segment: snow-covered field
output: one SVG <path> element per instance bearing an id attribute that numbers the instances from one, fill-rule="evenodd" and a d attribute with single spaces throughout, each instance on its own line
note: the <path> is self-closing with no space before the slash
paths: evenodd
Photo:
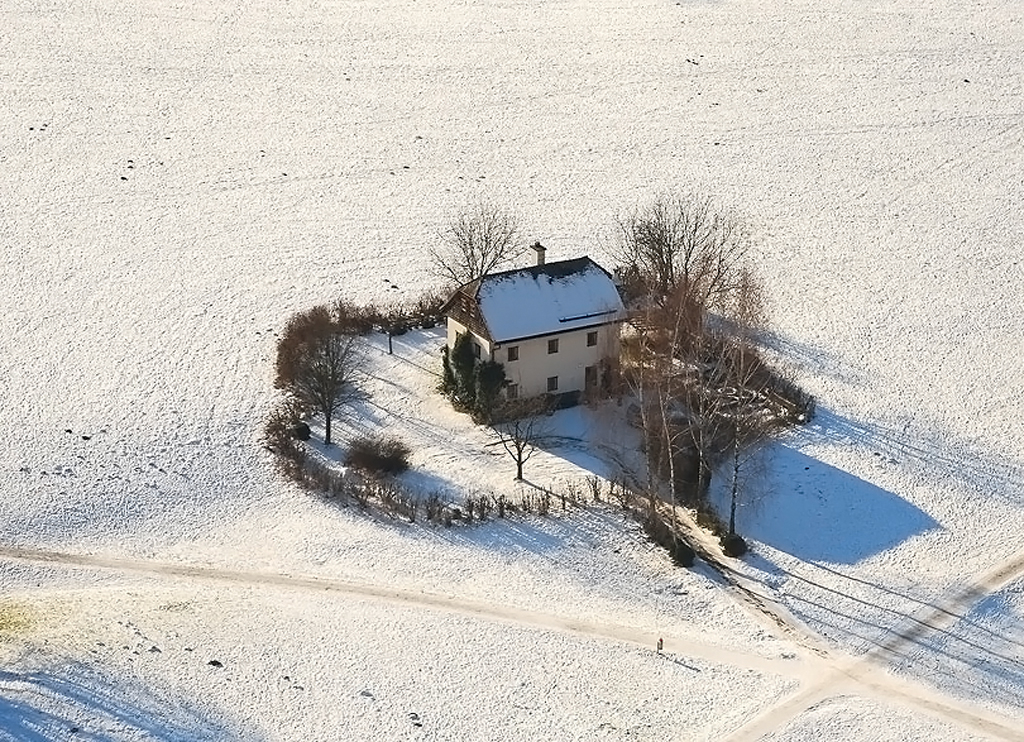
<path id="1" fill-rule="evenodd" d="M 7 739 L 900 739 L 1022 739 L 1024 431 L 1020 398 L 1024 271 L 1024 18 L 1017 3 L 757 0 L 716 2 L 289 0 L 6 1 L 0 8 L 0 484 L 0 586 L 0 737 Z M 788 610 L 793 628 L 783 632 L 704 570 L 678 571 L 610 507 L 445 531 L 368 518 L 307 496 L 276 477 L 258 434 L 268 407 L 275 335 L 290 312 L 343 295 L 357 302 L 412 296 L 425 287 L 426 249 L 451 213 L 480 198 L 510 204 L 551 258 L 608 257 L 614 216 L 668 188 L 705 190 L 744 215 L 756 229 L 777 332 L 772 346 L 821 403 L 815 423 L 774 447 L 762 496 L 739 514 L 755 552 L 739 567 L 750 585 Z M 412 439 L 416 473 L 426 484 L 494 490 L 511 487 L 511 464 L 433 394 L 429 367 L 438 338 L 420 332 L 398 342 L 395 358 L 369 348 L 382 424 Z M 576 449 L 532 459 L 527 476 L 544 487 L 580 477 L 601 463 Z"/>

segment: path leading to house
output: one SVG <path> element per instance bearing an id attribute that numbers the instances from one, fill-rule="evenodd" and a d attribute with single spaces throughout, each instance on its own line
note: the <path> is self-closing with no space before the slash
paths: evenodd
<path id="1" fill-rule="evenodd" d="M 799 690 L 728 736 L 729 742 L 744 742 L 758 739 L 781 728 L 804 711 L 829 698 L 850 694 L 868 695 L 921 712 L 996 739 L 1024 742 L 1019 723 L 971 703 L 950 697 L 916 681 L 895 676 L 888 671 L 887 659 L 905 645 L 944 628 L 961 616 L 966 608 L 1024 573 L 1024 551 L 992 567 L 951 598 L 920 616 L 910 616 L 889 641 L 862 656 L 837 653 L 751 581 L 727 567 L 716 545 L 702 535 L 696 547 L 748 607 L 767 618 L 807 651 L 782 658 L 767 658 L 697 641 L 690 637 L 666 634 L 624 625 L 576 619 L 553 614 L 451 596 L 328 577 L 252 571 L 143 559 L 105 556 L 17 547 L 0 547 L 0 558 L 26 562 L 133 573 L 188 580 L 209 580 L 245 585 L 261 585 L 320 592 L 327 591 L 352 598 L 379 600 L 514 624 L 651 647 L 664 635 L 671 651 L 685 656 L 800 679 Z"/>

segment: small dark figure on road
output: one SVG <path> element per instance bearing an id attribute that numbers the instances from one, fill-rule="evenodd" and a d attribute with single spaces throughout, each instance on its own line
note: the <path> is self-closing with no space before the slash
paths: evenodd
<path id="1" fill-rule="evenodd" d="M 660 655 L 663 649 L 663 639 L 659 637 L 658 641 L 657 642 L 657 651 Z"/>

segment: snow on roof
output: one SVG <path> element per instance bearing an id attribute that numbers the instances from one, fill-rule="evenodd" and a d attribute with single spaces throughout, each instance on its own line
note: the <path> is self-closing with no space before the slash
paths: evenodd
<path id="1" fill-rule="evenodd" d="M 477 295 L 481 312 L 494 341 L 498 343 L 592 326 L 623 319 L 624 309 L 616 287 L 608 273 L 588 257 L 584 257 L 489 275 L 481 279 Z"/>

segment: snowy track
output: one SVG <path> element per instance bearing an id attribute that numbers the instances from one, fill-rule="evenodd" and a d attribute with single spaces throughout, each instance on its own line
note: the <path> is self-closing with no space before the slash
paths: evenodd
<path id="1" fill-rule="evenodd" d="M 994 565 L 940 603 L 905 618 L 901 624 L 891 627 L 891 638 L 863 655 L 853 656 L 828 648 L 822 638 L 793 616 L 779 600 L 766 594 L 764 588 L 729 566 L 716 541 L 700 530 L 681 508 L 679 518 L 701 555 L 728 582 L 740 601 L 753 612 L 763 614 L 793 640 L 811 649 L 818 664 L 812 680 L 803 683 L 799 691 L 728 737 L 728 742 L 753 742 L 777 731 L 803 712 L 831 698 L 853 693 L 868 693 L 890 702 L 895 698 L 907 706 L 958 725 L 967 730 L 1014 742 L 1024 740 L 1020 720 L 993 713 L 977 704 L 968 703 L 937 691 L 933 686 L 892 675 L 892 659 L 905 660 L 903 651 L 910 644 L 921 643 L 932 634 L 946 633 L 951 625 L 963 620 L 973 606 L 1015 580 L 1024 576 L 1024 551 Z"/>
<path id="2" fill-rule="evenodd" d="M 751 742 L 779 729 L 800 713 L 830 698 L 850 693 L 867 692 L 889 701 L 897 698 L 903 704 L 960 726 L 966 730 L 992 736 L 997 739 L 1018 742 L 1024 739 L 1020 720 L 996 714 L 976 704 L 966 703 L 924 684 L 892 675 L 890 662 L 893 657 L 903 659 L 901 652 L 907 645 L 922 642 L 929 634 L 945 632 L 950 625 L 963 619 L 972 606 L 1013 580 L 1024 576 L 1024 551 L 986 570 L 971 584 L 922 615 L 908 617 L 902 626 L 893 627 L 893 639 L 862 656 L 844 656 L 832 650 L 823 654 L 819 678 L 803 686 L 800 691 L 729 737 L 729 742 Z M 786 610 L 771 603 L 767 596 L 760 595 L 755 606 L 787 629 L 788 633 L 820 647 L 822 638 L 809 632 L 806 626 L 793 620 Z M 740 586 L 746 581 L 733 574 Z M 739 587 L 743 592 L 750 593 L 749 587 Z"/>
<path id="3" fill-rule="evenodd" d="M 772 659 L 700 642 L 682 635 L 642 630 L 636 627 L 587 621 L 545 612 L 524 610 L 511 606 L 464 599 L 454 596 L 418 591 L 398 589 L 379 584 L 365 583 L 306 575 L 277 574 L 139 559 L 127 559 L 22 548 L 0 547 L 0 558 L 36 563 L 111 570 L 194 580 L 209 580 L 249 586 L 272 586 L 311 591 L 326 591 L 353 598 L 377 600 L 476 617 L 484 620 L 505 622 L 626 643 L 649 648 L 655 645 L 659 637 L 668 639 L 668 644 L 675 653 L 719 663 L 787 676 L 800 675 L 799 662 L 792 659 Z"/>
<path id="4" fill-rule="evenodd" d="M 974 732 L 1013 742 L 1024 740 L 1018 721 L 945 695 L 926 685 L 890 674 L 887 659 L 906 644 L 919 641 L 932 632 L 941 632 L 978 601 L 1024 573 L 1024 551 L 988 570 L 970 585 L 924 616 L 909 619 L 890 642 L 863 656 L 851 656 L 823 646 L 822 640 L 772 599 L 752 588 L 743 577 L 720 564 L 716 568 L 730 580 L 750 609 L 767 617 L 800 644 L 813 650 L 801 658 L 771 659 L 703 643 L 681 635 L 668 635 L 668 644 L 675 655 L 801 679 L 800 689 L 725 738 L 729 742 L 753 742 L 782 729 L 797 715 L 831 698 L 860 693 L 900 704 Z M 307 575 L 295 575 L 191 565 L 147 559 L 129 559 L 26 548 L 0 547 L 0 558 L 24 562 L 86 568 L 252 586 L 275 586 L 294 590 L 336 593 L 345 597 L 388 602 L 500 622 L 649 647 L 666 635 L 617 624 L 583 621 L 554 614 L 421 591 L 403 590 L 381 585 Z"/>

